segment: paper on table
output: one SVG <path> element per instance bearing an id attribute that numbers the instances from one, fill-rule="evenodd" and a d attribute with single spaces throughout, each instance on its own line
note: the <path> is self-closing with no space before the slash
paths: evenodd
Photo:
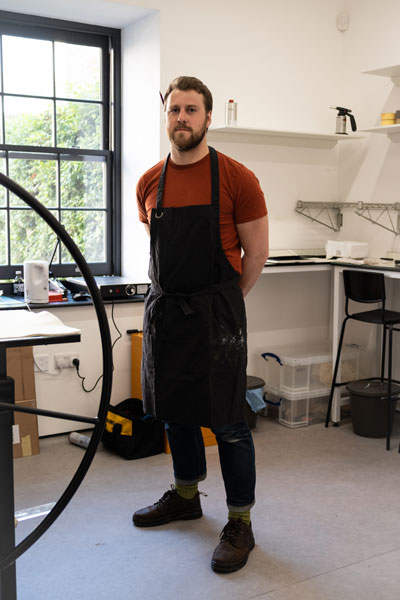
<path id="1" fill-rule="evenodd" d="M 5 311 L 0 311 L 0 339 L 19 338 L 37 336 L 54 336 L 75 334 L 79 334 L 81 330 L 70 327 L 64 325 L 61 320 L 49 311 L 42 311 L 37 313 L 26 310 L 9 310 Z"/>

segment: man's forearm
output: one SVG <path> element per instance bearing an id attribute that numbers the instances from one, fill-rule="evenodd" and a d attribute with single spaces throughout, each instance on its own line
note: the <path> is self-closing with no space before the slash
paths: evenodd
<path id="1" fill-rule="evenodd" d="M 251 257 L 245 254 L 244 254 L 242 258 L 242 274 L 239 281 L 239 284 L 242 289 L 243 294 L 244 298 L 249 292 L 255 284 L 264 266 L 265 262 L 264 256 L 257 256 Z"/>

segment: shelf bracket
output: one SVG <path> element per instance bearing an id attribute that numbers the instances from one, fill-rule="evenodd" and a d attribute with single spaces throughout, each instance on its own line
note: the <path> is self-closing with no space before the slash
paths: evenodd
<path id="1" fill-rule="evenodd" d="M 381 227 L 396 235 L 400 235 L 400 203 L 366 203 L 360 202 L 354 203 L 324 202 L 307 202 L 299 200 L 296 205 L 296 212 L 334 231 L 340 231 L 343 221 L 342 209 L 355 209 L 355 214 L 367 220 L 373 224 Z M 379 211 L 379 214 L 375 217 L 371 215 L 371 211 Z M 328 222 L 320 220 L 322 213 L 327 218 Z M 386 216 L 386 224 L 382 221 Z M 395 214 L 395 219 L 393 216 L 393 211 Z"/>
<path id="2" fill-rule="evenodd" d="M 359 216 L 387 230 L 396 235 L 400 235 L 400 203 L 388 204 L 359 203 L 361 206 L 354 212 Z M 390 225 L 386 225 L 378 221 L 386 215 Z M 373 218 L 371 215 L 371 210 L 378 210 L 380 211 L 377 217 Z M 392 218 L 391 210 L 396 213 L 396 219 Z"/>
<path id="3" fill-rule="evenodd" d="M 296 207 L 296 212 L 311 220 L 320 224 L 336 232 L 340 231 L 340 229 L 343 223 L 343 216 L 339 206 L 333 203 L 313 202 L 308 202 L 298 201 Z M 324 221 L 320 219 L 321 214 L 325 216 L 326 220 Z M 314 214 L 310 211 L 316 211 Z"/>

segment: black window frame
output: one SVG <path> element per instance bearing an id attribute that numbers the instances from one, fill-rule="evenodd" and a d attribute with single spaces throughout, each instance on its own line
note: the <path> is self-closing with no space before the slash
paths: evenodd
<path id="1" fill-rule="evenodd" d="M 78 149 L 54 147 L 11 145 L 0 143 L 0 157 L 11 153 L 34 153 L 58 155 L 58 162 L 65 154 L 72 159 L 90 155 L 104 157 L 106 164 L 106 253 L 106 262 L 89 264 L 94 275 L 121 275 L 121 33 L 120 29 L 110 28 L 88 24 L 4 11 L 0 11 L 0 34 L 71 43 L 90 45 L 103 48 L 102 77 L 104 93 L 102 100 L 104 115 L 102 131 L 103 145 L 101 150 Z M 53 273 L 58 277 L 72 276 L 78 274 L 75 263 L 58 264 L 56 261 L 52 266 Z M 16 270 L 21 270 L 23 265 L 0 265 L 0 279 L 12 279 Z M 7 207 L 7 220 L 12 209 Z M 49 247 L 49 261 L 53 250 Z M 4 103 L 3 101 L 1 119 L 4 114 Z M 0 77 L 3 68 L 1 61 Z M 0 93 L 4 97 L 4 88 Z"/>

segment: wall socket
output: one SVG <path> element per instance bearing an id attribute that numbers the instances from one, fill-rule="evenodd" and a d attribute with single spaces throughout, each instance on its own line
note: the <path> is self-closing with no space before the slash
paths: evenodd
<path id="1" fill-rule="evenodd" d="M 62 354 L 58 354 L 54 355 L 54 368 L 56 369 L 75 368 L 75 367 L 72 362 L 75 358 L 79 359 L 79 354 L 77 353 L 66 353 Z"/>
<path id="2" fill-rule="evenodd" d="M 37 372 L 48 372 L 49 370 L 49 355 L 34 355 L 34 370 Z"/>

